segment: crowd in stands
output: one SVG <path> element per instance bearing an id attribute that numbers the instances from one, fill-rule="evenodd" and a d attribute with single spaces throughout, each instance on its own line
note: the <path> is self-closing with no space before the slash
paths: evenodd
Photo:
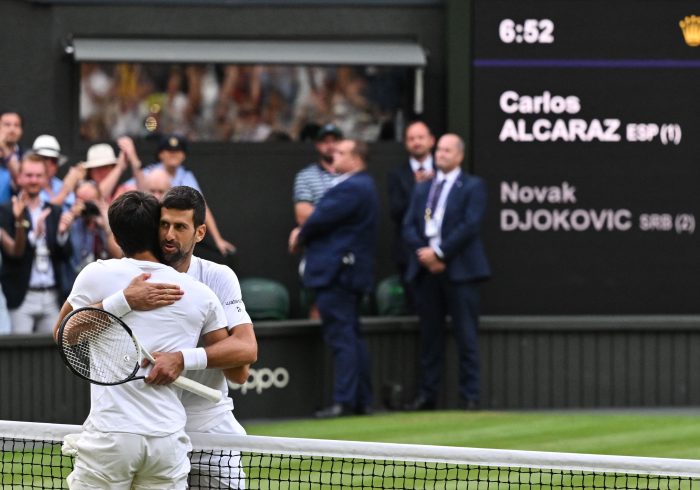
<path id="1" fill-rule="evenodd" d="M 172 185 L 187 185 L 200 190 L 196 177 L 184 167 L 187 149 L 187 139 L 175 134 L 164 135 L 158 145 L 158 162 L 143 167 L 131 137 L 123 136 L 116 139 L 117 154 L 111 144 L 101 143 L 89 147 L 84 161 L 70 167 L 62 179 L 58 178 L 59 167 L 67 162 L 57 138 L 51 135 L 38 135 L 30 148 L 24 149 L 19 144 L 23 134 L 22 116 L 16 112 L 5 112 L 0 115 L 0 283 L 0 334 L 19 333 L 50 333 L 57 317 L 60 304 L 69 292 L 78 273 L 93 260 L 122 257 L 122 252 L 112 236 L 107 217 L 109 203 L 125 191 L 137 189 L 150 192 L 160 198 Z M 207 228 L 221 254 L 231 253 L 236 247 L 221 236 L 212 212 L 207 208 L 206 215 Z"/>
<path id="2" fill-rule="evenodd" d="M 81 67 L 80 116 L 82 137 L 88 141 L 115 140 L 122 135 L 143 138 L 159 133 L 179 133 L 193 141 L 225 141 L 250 142 L 313 139 L 319 125 L 334 123 L 349 137 L 369 141 L 394 138 L 396 122 L 400 119 L 407 74 L 406 70 L 396 68 L 197 64 L 83 63 Z"/>

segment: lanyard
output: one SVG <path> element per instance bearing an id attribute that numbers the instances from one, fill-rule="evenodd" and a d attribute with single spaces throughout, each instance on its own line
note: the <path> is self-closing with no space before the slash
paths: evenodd
<path id="1" fill-rule="evenodd" d="M 426 205 L 425 214 L 425 220 L 428 221 L 431 219 L 434 210 L 437 206 L 441 193 L 447 179 L 443 179 L 435 185 L 432 185 L 430 191 Z"/>

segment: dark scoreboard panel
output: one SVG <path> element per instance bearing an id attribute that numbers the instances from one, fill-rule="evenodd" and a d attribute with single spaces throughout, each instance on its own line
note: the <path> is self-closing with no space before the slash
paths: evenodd
<path id="1" fill-rule="evenodd" d="M 653 0 L 573 1 L 475 0 L 473 20 L 472 147 L 474 172 L 486 179 L 489 186 L 489 211 L 483 228 L 494 275 L 484 289 L 484 312 L 490 314 L 683 314 L 700 312 L 700 244 L 697 227 L 700 216 L 700 46 L 700 17 L 698 1 Z"/>

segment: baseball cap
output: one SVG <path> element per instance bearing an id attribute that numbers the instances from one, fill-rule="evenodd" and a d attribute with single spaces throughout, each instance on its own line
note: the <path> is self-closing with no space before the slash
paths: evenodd
<path id="1" fill-rule="evenodd" d="M 63 165 L 67 161 L 67 157 L 61 154 L 61 150 L 60 145 L 55 137 L 51 135 L 40 135 L 35 140 L 32 147 L 33 153 L 48 158 L 54 158 L 58 160 L 59 165 Z"/>
<path id="2" fill-rule="evenodd" d="M 183 136 L 175 134 L 170 134 L 162 137 L 158 145 L 158 153 L 165 150 L 172 151 L 180 151 L 187 152 L 187 140 Z"/>
<path id="3" fill-rule="evenodd" d="M 333 135 L 338 139 L 343 139 L 343 134 L 339 127 L 332 123 L 328 123 L 320 127 L 316 136 L 316 140 L 320 140 L 329 135 Z"/>

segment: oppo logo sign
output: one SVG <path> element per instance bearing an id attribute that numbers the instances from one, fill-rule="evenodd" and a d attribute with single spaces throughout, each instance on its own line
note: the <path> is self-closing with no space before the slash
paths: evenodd
<path id="1" fill-rule="evenodd" d="M 244 396 L 249 390 L 261 394 L 264 390 L 272 388 L 283 388 L 288 385 L 290 377 L 289 373 L 284 367 L 279 367 L 274 369 L 266 368 L 255 369 L 251 368 L 249 371 L 249 376 L 245 383 L 240 385 L 229 382 L 229 386 L 235 390 L 240 390 Z"/>

